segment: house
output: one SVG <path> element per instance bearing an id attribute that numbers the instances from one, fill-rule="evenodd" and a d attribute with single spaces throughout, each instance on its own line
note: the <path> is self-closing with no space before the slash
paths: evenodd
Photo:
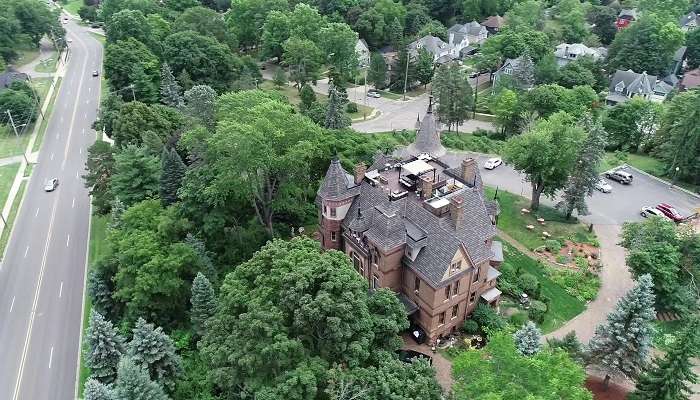
<path id="1" fill-rule="evenodd" d="M 0 73 L 0 89 L 9 88 L 12 83 L 16 81 L 28 81 L 29 77 L 27 74 L 18 72 L 8 71 L 9 72 Z"/>
<path id="2" fill-rule="evenodd" d="M 695 30 L 700 24 L 700 15 L 694 12 L 691 12 L 681 17 L 679 21 L 679 25 L 684 32 L 689 32 Z"/>
<path id="3" fill-rule="evenodd" d="M 488 29 L 489 34 L 496 34 L 502 29 L 505 24 L 505 18 L 498 15 L 494 15 L 496 16 L 491 16 L 484 20 L 481 24 Z"/>
<path id="4" fill-rule="evenodd" d="M 370 62 L 370 52 L 367 44 L 365 40 L 361 38 L 357 40 L 355 47 L 355 51 L 357 55 L 358 59 L 358 64 L 361 68 L 369 66 Z"/>
<path id="5" fill-rule="evenodd" d="M 672 61 L 667 72 L 671 75 L 678 75 L 683 67 L 683 64 L 686 58 L 687 48 L 686 46 L 682 46 L 676 50 L 673 56 Z"/>
<path id="6" fill-rule="evenodd" d="M 523 55 L 515 59 L 506 59 L 499 69 L 493 74 L 493 87 L 495 91 L 498 82 L 505 77 L 512 79 L 514 84 L 525 90 L 532 89 L 533 82 L 520 82 L 516 72 L 520 69 L 525 68 L 531 69 L 527 74 L 534 75 L 534 66 L 530 59 L 530 66 L 523 64 L 525 59 Z"/>
<path id="7" fill-rule="evenodd" d="M 590 48 L 581 43 L 567 44 L 569 43 L 562 43 L 557 46 L 554 55 L 557 61 L 557 64 L 561 67 L 584 56 L 590 56 L 595 60 L 599 60 L 603 58 L 607 55 L 607 51 L 604 47 Z"/>
<path id="8" fill-rule="evenodd" d="M 679 90 L 682 91 L 700 88 L 700 68 L 696 68 L 696 69 L 688 71 L 685 73 L 679 84 Z"/>
<path id="9" fill-rule="evenodd" d="M 408 50 L 411 57 L 416 58 L 420 49 L 424 49 L 433 56 L 433 61 L 438 64 L 442 64 L 453 60 L 459 56 L 459 51 L 453 46 L 439 38 L 431 35 L 427 35 L 416 40 L 408 45 Z"/>
<path id="10" fill-rule="evenodd" d="M 634 21 L 638 18 L 638 14 L 636 9 L 622 9 L 618 15 L 617 19 L 615 24 L 618 30 L 626 28 L 630 23 Z"/>
<path id="11" fill-rule="evenodd" d="M 457 48 L 457 52 L 460 53 L 469 46 L 481 45 L 486 39 L 488 35 L 488 31 L 485 26 L 482 25 L 475 21 L 464 24 L 456 24 L 449 28 L 447 32 L 448 36 L 448 43 Z"/>
<path id="12" fill-rule="evenodd" d="M 379 154 L 368 168 L 363 162 L 355 166 L 352 176 L 343 168 L 337 158 L 332 160 L 317 194 L 316 203 L 319 208 L 319 231 L 322 248 L 342 251 L 351 259 L 353 268 L 365 281 L 369 291 L 387 287 L 395 292 L 402 303 L 412 326 L 411 331 L 423 330 L 431 343 L 459 329 L 479 303 L 498 307 L 501 291 L 496 287 L 503 256 L 502 244 L 494 239 L 496 235 L 495 221 L 499 211 L 498 204 L 485 199 L 478 165 L 474 159 L 468 157 L 456 168 L 451 168 L 429 152 L 401 159 Z M 440 145 L 431 101 L 413 147 L 415 151 L 430 150 Z"/>
<path id="13" fill-rule="evenodd" d="M 609 92 L 605 102 L 609 105 L 613 105 L 625 102 L 634 97 L 641 97 L 647 100 L 655 101 L 662 102 L 675 86 L 675 82 L 669 77 L 662 80 L 653 75 L 649 75 L 645 72 L 639 74 L 629 70 L 625 71 L 617 70 L 614 75 L 610 83 Z"/>

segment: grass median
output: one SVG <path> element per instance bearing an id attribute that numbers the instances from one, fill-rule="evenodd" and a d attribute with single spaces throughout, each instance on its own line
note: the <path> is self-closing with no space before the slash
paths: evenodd
<path id="1" fill-rule="evenodd" d="M 14 222 L 16 218 L 18 210 L 25 193 L 27 185 L 28 180 L 23 180 L 20 186 L 18 193 L 13 202 L 12 207 L 8 216 L 7 221 L 8 226 L 4 229 L 0 238 L 0 257 L 3 257 L 4 255 L 5 248 L 9 240 L 13 227 Z"/>

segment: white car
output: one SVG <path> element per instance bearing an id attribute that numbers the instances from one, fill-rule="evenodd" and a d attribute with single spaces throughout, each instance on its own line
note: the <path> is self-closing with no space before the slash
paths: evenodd
<path id="1" fill-rule="evenodd" d="M 671 220 L 664 213 L 657 209 L 653 207 L 649 206 L 643 206 L 640 211 L 640 215 L 645 218 L 655 216 L 657 216 L 667 220 Z"/>
<path id="2" fill-rule="evenodd" d="M 381 97 L 381 93 L 371 91 L 367 93 L 367 97 L 375 98 L 379 98 Z"/>
<path id="3" fill-rule="evenodd" d="M 47 192 L 51 192 L 55 190 L 58 186 L 59 182 L 57 178 L 51 178 L 45 183 L 44 190 Z"/>
<path id="4" fill-rule="evenodd" d="M 599 179 L 594 186 L 595 189 L 603 193 L 611 193 L 612 191 L 612 186 L 602 179 Z"/>
<path id="5" fill-rule="evenodd" d="M 501 158 L 495 157 L 497 158 L 491 158 L 487 160 L 484 164 L 484 168 L 488 170 L 492 170 L 503 164 L 503 162 Z"/>

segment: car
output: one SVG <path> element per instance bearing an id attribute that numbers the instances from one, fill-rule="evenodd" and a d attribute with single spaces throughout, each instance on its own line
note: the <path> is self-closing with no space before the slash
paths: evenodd
<path id="1" fill-rule="evenodd" d="M 595 184 L 594 187 L 597 191 L 598 190 L 603 193 L 611 193 L 612 191 L 612 186 L 609 184 L 603 179 L 599 179 Z"/>
<path id="2" fill-rule="evenodd" d="M 616 181 L 623 184 L 631 184 L 633 180 L 633 176 L 629 173 L 620 169 L 610 170 L 604 173 L 604 176 L 609 179 Z"/>
<path id="3" fill-rule="evenodd" d="M 92 76 L 95 77 L 99 76 L 99 72 L 96 70 L 95 70 L 92 72 Z"/>
<path id="4" fill-rule="evenodd" d="M 376 98 L 380 98 L 381 96 L 381 94 L 375 91 L 374 92 L 370 91 L 367 92 L 367 97 Z"/>
<path id="5" fill-rule="evenodd" d="M 656 216 L 660 217 L 664 219 L 671 220 L 659 210 L 653 207 L 649 206 L 643 206 L 640 210 L 640 215 L 645 218 L 649 217 Z"/>
<path id="6" fill-rule="evenodd" d="M 488 170 L 492 170 L 503 164 L 502 158 L 496 157 L 495 158 L 491 158 L 487 160 L 484 164 L 484 168 Z"/>
<path id="7" fill-rule="evenodd" d="M 479 76 L 480 73 L 477 71 L 475 71 L 469 74 L 469 78 L 472 78 L 473 79 Z"/>
<path id="8" fill-rule="evenodd" d="M 67 39 L 66 40 L 67 43 L 72 43 L 73 41 L 73 40 L 69 38 Z"/>
<path id="9" fill-rule="evenodd" d="M 425 359 L 432 366 L 432 357 L 426 354 L 413 350 L 402 349 L 396 351 L 399 358 L 402 362 L 409 363 L 413 362 L 416 359 Z"/>
<path id="10" fill-rule="evenodd" d="M 661 203 L 656 206 L 656 209 L 660 211 L 667 217 L 673 221 L 677 223 L 684 221 L 685 217 L 680 214 L 674 207 L 666 203 Z"/>
<path id="11" fill-rule="evenodd" d="M 51 192 L 55 190 L 58 187 L 59 183 L 58 179 L 56 178 L 50 178 L 46 183 L 44 187 L 44 190 L 47 192 Z"/>

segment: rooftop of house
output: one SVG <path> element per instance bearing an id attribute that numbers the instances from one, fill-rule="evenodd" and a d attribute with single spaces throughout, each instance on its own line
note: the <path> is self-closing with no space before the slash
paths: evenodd
<path id="1" fill-rule="evenodd" d="M 448 29 L 448 34 L 452 33 L 455 34 L 455 37 L 467 35 L 477 36 L 487 28 L 476 21 L 472 21 L 464 24 L 456 24 Z"/>
<path id="2" fill-rule="evenodd" d="M 426 35 L 410 43 L 408 47 L 411 53 L 417 53 L 418 49 L 423 48 L 427 51 L 432 54 L 438 54 L 440 51 L 450 47 L 450 45 L 439 38 L 431 35 Z"/>
<path id="3" fill-rule="evenodd" d="M 629 93 L 638 94 L 648 94 L 652 92 L 657 79 L 656 75 L 648 75 L 645 71 L 640 74 L 631 70 L 623 71 L 617 69 L 610 83 L 610 92 L 614 92 L 616 87 L 621 84 L 623 89 Z"/>
<path id="4" fill-rule="evenodd" d="M 617 18 L 630 19 L 636 19 L 637 17 L 637 10 L 635 9 L 622 9 L 619 14 Z"/>
<path id="5" fill-rule="evenodd" d="M 685 72 L 684 76 L 680 82 L 680 85 L 683 90 L 686 90 L 700 87 L 700 68 L 696 68 L 696 69 Z"/>
<path id="6" fill-rule="evenodd" d="M 18 81 L 27 81 L 29 78 L 27 74 L 19 72 L 7 71 L 9 72 L 0 73 L 0 88 L 8 88 L 13 82 Z"/>
<path id="7" fill-rule="evenodd" d="M 562 58 L 569 58 L 570 55 L 581 56 L 589 55 L 596 59 L 604 56 L 606 52 L 606 49 L 601 47 L 597 48 L 591 48 L 581 43 L 575 43 L 571 44 L 567 43 L 563 43 L 556 46 L 556 49 L 554 53 L 555 57 Z"/>
<path id="8" fill-rule="evenodd" d="M 494 15 L 496 16 L 490 16 L 482 22 L 482 25 L 488 28 L 495 28 L 497 29 L 502 27 L 505 23 L 505 18 L 498 15 Z"/>
<path id="9" fill-rule="evenodd" d="M 679 19 L 679 24 L 682 28 L 683 27 L 687 26 L 694 22 L 695 24 L 700 25 L 700 15 L 696 13 L 691 11 L 691 12 L 683 16 Z"/>

